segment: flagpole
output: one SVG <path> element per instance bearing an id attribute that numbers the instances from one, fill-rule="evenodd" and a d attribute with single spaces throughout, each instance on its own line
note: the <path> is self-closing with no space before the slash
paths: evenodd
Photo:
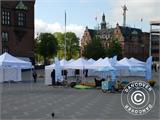
<path id="1" fill-rule="evenodd" d="M 64 39 L 65 43 L 64 50 L 64 56 L 66 60 L 66 10 L 65 12 L 65 34 Z"/>
<path id="2" fill-rule="evenodd" d="M 143 19 L 141 17 L 141 31 L 142 29 L 142 25 Z"/>

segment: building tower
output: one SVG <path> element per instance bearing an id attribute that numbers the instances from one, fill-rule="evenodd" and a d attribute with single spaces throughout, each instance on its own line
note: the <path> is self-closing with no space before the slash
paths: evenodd
<path id="1" fill-rule="evenodd" d="M 105 14 L 103 13 L 101 25 L 101 29 L 106 29 L 106 23 L 105 18 Z"/>
<path id="2" fill-rule="evenodd" d="M 126 11 L 128 10 L 125 4 L 123 7 L 122 5 L 123 13 L 123 26 L 126 27 Z"/>
<path id="3" fill-rule="evenodd" d="M 6 52 L 7 52 L 12 55 L 17 57 L 21 57 L 23 59 L 28 60 L 30 59 L 34 64 L 34 46 L 35 48 L 34 39 L 34 10 L 35 0 L 30 1 L 18 0 L 15 1 L 15 0 L 11 2 L 6 0 L 4 0 L 0 2 L 1 4 L 1 24 L 0 49 L 0 54 Z"/>

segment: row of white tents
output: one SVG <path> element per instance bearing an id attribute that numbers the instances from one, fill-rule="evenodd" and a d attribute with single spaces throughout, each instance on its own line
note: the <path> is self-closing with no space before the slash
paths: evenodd
<path id="1" fill-rule="evenodd" d="M 103 59 L 101 58 L 96 61 L 91 58 L 92 59 L 87 60 L 83 58 L 80 58 L 76 60 L 70 59 L 72 60 L 67 61 L 64 59 L 60 60 L 56 60 L 59 62 L 59 65 L 54 63 L 50 65 L 45 67 L 45 84 L 51 84 L 51 72 L 54 68 L 57 72 L 58 70 L 60 71 L 64 69 L 68 71 L 68 76 L 74 76 L 74 72 L 76 68 L 77 69 L 81 70 L 81 76 L 83 72 L 83 71 L 87 69 L 88 69 L 88 76 L 97 76 L 98 74 L 102 74 L 99 72 L 108 72 L 113 71 L 112 74 L 112 78 L 114 78 L 114 76 L 143 76 L 146 77 L 146 81 L 147 80 L 151 79 L 151 69 L 152 57 L 150 57 L 144 62 L 138 60 L 134 58 L 129 58 L 131 59 L 125 58 L 124 58 L 119 61 L 117 61 L 117 57 L 116 56 L 112 58 L 107 58 L 107 57 Z M 32 63 L 30 62 L 21 60 L 7 53 L 3 53 L 5 54 L 0 55 L 0 82 L 13 80 L 14 81 L 20 81 L 22 80 L 21 75 L 21 69 L 32 69 Z M 97 74 L 95 74 L 95 70 Z M 61 78 L 62 78 L 61 74 L 60 77 Z"/>
<path id="2" fill-rule="evenodd" d="M 103 59 L 101 58 L 96 61 L 91 58 L 92 59 L 87 60 L 83 58 L 80 58 L 76 60 L 70 59 L 72 60 L 67 61 L 64 59 L 60 60 L 59 63 L 59 68 L 57 69 L 63 70 L 67 70 L 68 72 L 68 76 L 74 76 L 74 72 L 76 68 L 77 69 L 81 70 L 81 75 L 83 72 L 83 71 L 87 69 L 88 71 L 88 76 L 96 76 L 101 75 L 102 72 L 105 72 L 105 76 L 106 74 L 110 74 L 114 80 L 115 76 L 142 76 L 146 77 L 147 80 L 151 79 L 151 69 L 152 57 L 150 57 L 145 61 L 147 62 L 143 62 L 134 58 L 127 59 L 129 58 L 124 58 L 118 61 L 117 58 L 117 56 L 110 58 L 107 57 Z M 51 84 L 51 72 L 53 69 L 58 70 L 55 68 L 57 68 L 55 63 L 52 64 L 48 66 L 45 66 L 45 84 L 47 85 Z M 62 78 L 61 76 L 60 78 Z"/>
<path id="3" fill-rule="evenodd" d="M 32 63 L 27 61 L 22 60 L 9 54 L 6 51 L 4 54 L 0 55 L 0 82 L 7 81 L 21 81 L 22 79 L 21 70 L 24 69 L 32 69 L 33 67 L 32 68 Z"/>

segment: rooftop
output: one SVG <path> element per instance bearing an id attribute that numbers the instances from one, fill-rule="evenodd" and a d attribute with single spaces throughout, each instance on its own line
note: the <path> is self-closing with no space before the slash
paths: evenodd
<path id="1" fill-rule="evenodd" d="M 160 20 L 156 21 L 150 21 L 150 25 L 160 25 Z"/>

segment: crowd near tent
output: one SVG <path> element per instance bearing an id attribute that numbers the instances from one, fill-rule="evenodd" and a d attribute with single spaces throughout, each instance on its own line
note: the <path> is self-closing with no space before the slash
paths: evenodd
<path id="1" fill-rule="evenodd" d="M 103 58 L 105 59 L 100 58 L 96 61 L 91 58 L 87 60 L 88 59 L 81 58 L 74 60 L 72 59 L 68 61 L 64 59 L 60 60 L 60 66 L 62 70 L 67 70 L 68 72 L 68 76 L 74 76 L 74 72 L 77 68 L 78 69 L 82 72 L 80 72 L 80 77 L 81 75 L 83 76 L 85 70 L 89 71 L 88 72 L 88 76 L 97 76 L 101 74 L 100 72 L 108 72 L 112 79 L 115 79 L 116 76 L 141 76 L 146 78 L 146 80 L 152 79 L 151 78 L 151 65 L 152 57 L 150 57 L 145 61 L 147 62 L 143 62 L 134 58 L 129 58 L 131 59 L 125 58 L 124 58 L 118 61 L 117 58 L 117 56 L 112 57 L 114 58 L 107 58 L 109 57 Z M 50 75 L 52 70 L 55 69 L 55 63 L 52 63 L 54 64 L 45 67 L 45 84 L 47 85 L 51 84 L 51 75 Z"/>
<path id="2" fill-rule="evenodd" d="M 6 52 L 7 53 L 2 54 L 0 57 L 0 82 L 7 81 L 19 81 L 23 80 L 21 78 L 21 69 L 31 69 L 32 67 L 32 66 L 31 62 L 24 61 L 17 58 L 11 55 Z"/>

